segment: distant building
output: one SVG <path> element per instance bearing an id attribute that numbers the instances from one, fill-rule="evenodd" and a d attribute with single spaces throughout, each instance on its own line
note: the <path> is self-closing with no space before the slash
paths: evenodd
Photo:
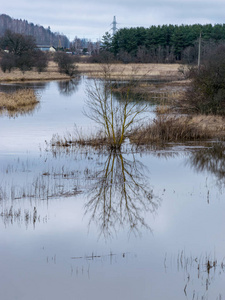
<path id="1" fill-rule="evenodd" d="M 56 52 L 56 50 L 53 46 L 45 45 L 37 45 L 37 48 L 42 51 L 51 52 Z"/>

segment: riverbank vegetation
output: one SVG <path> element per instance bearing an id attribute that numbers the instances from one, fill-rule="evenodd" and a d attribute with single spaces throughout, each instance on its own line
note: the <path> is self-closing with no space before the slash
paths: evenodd
<path id="1" fill-rule="evenodd" d="M 5 93 L 1 92 L 0 95 L 0 113 L 5 113 L 9 115 L 10 116 L 14 116 L 19 113 L 22 114 L 31 112 L 36 107 L 39 102 L 38 96 L 35 94 L 34 90 L 30 89 L 21 89 L 23 90 L 18 90 L 12 93 Z"/>
<path id="2" fill-rule="evenodd" d="M 225 80 L 224 82 L 225 74 L 225 45 L 222 45 L 215 48 L 213 52 L 208 55 L 202 62 L 199 68 L 191 68 L 190 71 L 189 77 L 191 81 L 184 95 L 182 105 L 186 111 L 193 112 L 199 114 L 206 114 L 221 115 L 225 116 Z"/>
<path id="3" fill-rule="evenodd" d="M 204 121 L 201 125 L 196 122 L 196 117 L 188 116 L 174 116 L 163 114 L 164 115 L 159 115 L 149 124 L 144 124 L 141 128 L 137 128 L 133 130 L 129 137 L 131 144 L 138 146 L 149 145 L 153 144 L 163 146 L 169 143 L 185 142 L 190 141 L 200 141 L 215 138 L 217 134 L 217 132 L 221 127 L 212 128 L 209 122 L 208 127 L 205 123 L 205 118 L 203 117 Z M 225 128 L 225 126 L 223 126 L 223 131 Z"/>

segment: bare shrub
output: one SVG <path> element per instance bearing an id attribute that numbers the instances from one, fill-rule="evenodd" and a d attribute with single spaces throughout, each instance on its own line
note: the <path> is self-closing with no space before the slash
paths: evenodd
<path id="1" fill-rule="evenodd" d="M 206 114 L 225 115 L 225 80 L 224 82 L 225 74 L 225 45 L 220 45 L 212 52 L 208 56 L 203 62 L 200 69 L 192 68 L 190 72 L 190 77 L 192 80 L 190 86 L 187 90 L 184 97 L 185 107 L 192 111 L 197 113 Z"/>
<path id="2" fill-rule="evenodd" d="M 0 62 L 0 66 L 3 72 L 5 73 L 7 70 L 10 74 L 11 70 L 15 67 L 15 58 L 13 54 L 11 53 L 4 53 L 2 58 Z"/>
<path id="3" fill-rule="evenodd" d="M 39 73 L 40 73 L 46 70 L 48 66 L 48 63 L 49 59 L 47 54 L 40 50 L 36 50 L 33 55 L 34 65 Z"/>
<path id="4" fill-rule="evenodd" d="M 87 95 L 86 106 L 88 107 L 88 111 L 85 111 L 85 115 L 95 122 L 99 125 L 106 138 L 106 143 L 110 149 L 119 149 L 124 142 L 128 135 L 132 126 L 140 120 L 142 113 L 147 110 L 147 105 L 139 104 L 134 100 L 133 96 L 130 92 L 130 88 L 129 84 L 125 87 L 120 94 L 120 101 L 118 102 L 113 96 L 113 85 L 116 83 L 111 80 L 110 69 L 104 68 L 103 72 L 104 76 L 103 80 L 94 80 L 92 85 L 87 86 Z M 132 80 L 130 84 L 133 84 Z"/>
<path id="5" fill-rule="evenodd" d="M 59 72 L 70 76 L 70 77 L 74 76 L 77 72 L 77 67 L 74 63 L 74 60 L 72 56 L 64 52 L 56 52 L 54 56 L 54 61 L 58 64 Z"/>

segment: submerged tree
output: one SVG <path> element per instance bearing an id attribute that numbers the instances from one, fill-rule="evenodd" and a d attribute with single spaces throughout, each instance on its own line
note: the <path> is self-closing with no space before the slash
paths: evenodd
<path id="1" fill-rule="evenodd" d="M 88 85 L 87 90 L 87 97 L 86 104 L 89 110 L 84 112 L 86 116 L 87 116 L 101 126 L 101 128 L 104 133 L 107 140 L 107 144 L 110 149 L 120 149 L 122 144 L 128 136 L 129 133 L 132 126 L 137 126 L 137 122 L 141 120 L 142 114 L 143 112 L 147 111 L 147 105 L 143 105 L 143 103 L 138 103 L 133 97 L 131 91 L 131 86 L 135 83 L 131 81 L 124 86 L 123 89 L 119 89 L 120 97 L 120 101 L 116 100 L 113 93 L 118 84 L 110 77 L 110 66 L 105 65 L 103 71 L 103 80 L 94 80 L 92 85 Z"/>

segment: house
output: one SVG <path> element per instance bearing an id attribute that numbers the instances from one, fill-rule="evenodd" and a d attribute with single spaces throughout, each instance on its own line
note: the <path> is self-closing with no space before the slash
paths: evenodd
<path id="1" fill-rule="evenodd" d="M 37 48 L 42 51 L 47 52 L 56 52 L 56 50 L 53 46 L 47 45 L 37 45 Z"/>

